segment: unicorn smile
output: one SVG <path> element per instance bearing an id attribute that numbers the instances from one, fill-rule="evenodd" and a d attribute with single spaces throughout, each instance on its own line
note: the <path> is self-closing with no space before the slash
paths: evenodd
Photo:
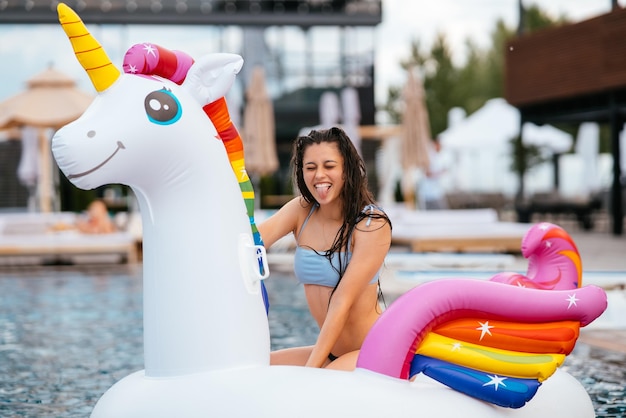
<path id="1" fill-rule="evenodd" d="M 81 173 L 68 175 L 67 177 L 69 180 L 85 176 L 99 169 L 109 162 L 117 153 L 120 150 L 125 148 L 124 144 L 120 141 L 118 141 L 116 150 L 107 158 L 102 162 L 96 166 L 88 170 Z"/>

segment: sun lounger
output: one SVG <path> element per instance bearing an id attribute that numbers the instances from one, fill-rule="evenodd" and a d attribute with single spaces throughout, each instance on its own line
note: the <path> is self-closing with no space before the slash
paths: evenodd
<path id="1" fill-rule="evenodd" d="M 408 246 L 415 252 L 492 252 L 519 253 L 521 249 L 521 240 L 531 225 L 511 222 L 500 222 L 496 211 L 492 209 L 465 209 L 426 211 L 413 211 L 398 207 L 386 209 L 393 223 L 392 244 Z"/>
<path id="2" fill-rule="evenodd" d="M 84 234 L 70 228 L 75 224 L 76 214 L 68 212 L 56 213 L 36 214 L 26 213 L 4 214 L 0 215 L 0 265 L 82 264 L 91 263 L 105 264 L 137 261 L 138 256 L 136 239 L 129 232 L 118 232 L 107 234 Z"/>

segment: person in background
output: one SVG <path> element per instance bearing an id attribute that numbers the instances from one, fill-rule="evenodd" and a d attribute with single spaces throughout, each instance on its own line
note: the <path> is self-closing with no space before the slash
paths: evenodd
<path id="1" fill-rule="evenodd" d="M 441 177 L 446 171 L 441 158 L 441 144 L 438 138 L 432 141 L 432 146 L 429 153 L 429 167 L 424 176 L 419 183 L 418 199 L 421 203 L 421 208 L 425 210 L 435 210 L 448 209 L 448 206 L 445 192 L 441 185 Z"/>
<path id="2" fill-rule="evenodd" d="M 313 130 L 307 135 L 298 137 L 294 143 L 291 163 L 296 186 L 301 195 L 291 200 L 272 216 L 258 226 L 260 233 L 267 248 L 284 236 L 293 233 L 297 244 L 294 261 L 294 275 L 303 285 L 310 312 L 320 328 L 316 343 L 312 346 L 288 348 L 271 352 L 271 364 L 296 365 L 312 367 L 326 367 L 347 370 L 354 369 L 359 350 L 368 332 L 381 313 L 379 302 L 380 289 L 378 277 L 386 255 L 391 245 L 391 223 L 387 215 L 374 204 L 374 198 L 368 189 L 365 165 L 350 139 L 341 128 L 334 127 L 327 130 Z"/>
<path id="3" fill-rule="evenodd" d="M 100 200 L 95 200 L 89 204 L 87 211 L 87 215 L 86 219 L 80 219 L 76 222 L 76 226 L 80 232 L 93 234 L 114 233 L 116 229 L 108 213 L 108 210 L 104 202 Z"/>

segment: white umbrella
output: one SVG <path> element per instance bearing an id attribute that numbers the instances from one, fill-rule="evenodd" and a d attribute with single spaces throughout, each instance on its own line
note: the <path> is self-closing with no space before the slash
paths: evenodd
<path id="1" fill-rule="evenodd" d="M 511 153 L 510 141 L 519 135 L 520 129 L 520 115 L 518 109 L 510 105 L 503 98 L 495 98 L 489 100 L 479 109 L 438 135 L 442 146 L 442 153 L 447 154 L 452 162 L 449 166 L 452 176 L 455 189 L 472 192 L 509 192 L 515 188 L 518 182 L 516 177 L 510 169 Z"/>
<path id="2" fill-rule="evenodd" d="M 27 187 L 34 187 L 39 177 L 39 163 L 38 140 L 38 132 L 37 128 L 31 127 L 25 127 L 21 129 L 22 150 L 17 172 L 18 178 L 23 185 Z"/>
<path id="3" fill-rule="evenodd" d="M 361 137 L 359 133 L 359 128 L 361 116 L 360 106 L 358 93 L 356 89 L 352 87 L 346 87 L 341 92 L 341 98 L 343 113 L 343 122 L 342 127 L 353 143 L 358 152 L 362 155 L 361 150 Z"/>
<path id="4" fill-rule="evenodd" d="M 555 154 L 562 154 L 571 150 L 573 142 L 573 138 L 570 134 L 551 125 L 545 125 L 539 126 L 530 122 L 525 122 L 522 128 L 522 140 L 525 145 L 534 145 L 539 147 L 543 147 Z"/>
<path id="5" fill-rule="evenodd" d="M 315 130 L 330 129 L 328 128 L 339 126 L 342 115 L 340 101 L 338 95 L 332 91 L 325 91 L 320 97 L 318 105 L 319 124 L 314 126 L 304 127 L 300 129 L 298 136 L 304 136 L 308 135 L 310 131 Z"/>
<path id="6" fill-rule="evenodd" d="M 581 191 L 584 196 L 594 192 L 599 188 L 598 165 L 599 141 L 599 124 L 592 122 L 585 122 L 580 125 L 575 148 L 576 153 L 582 162 L 583 168 L 581 172 L 580 184 L 582 189 Z"/>
<path id="7" fill-rule="evenodd" d="M 444 150 L 451 149 L 481 148 L 486 149 L 506 143 L 518 136 L 520 127 L 520 115 L 518 110 L 514 107 L 510 105 L 502 98 L 495 98 L 487 101 L 484 106 L 439 135 Z"/>
<path id="8" fill-rule="evenodd" d="M 487 101 L 485 105 L 467 117 L 459 121 L 439 135 L 442 145 L 442 153 L 446 153 L 454 162 L 449 167 L 454 179 L 454 184 L 457 189 L 474 192 L 501 192 L 509 195 L 517 186 L 518 180 L 510 168 L 512 157 L 511 141 L 520 134 L 520 113 L 518 109 L 508 104 L 504 98 L 495 98 Z M 524 144 L 532 144 L 542 147 L 545 152 L 560 154 L 568 152 L 572 146 L 573 140 L 571 135 L 550 125 L 537 126 L 531 123 L 525 123 L 521 132 Z"/>
<path id="9" fill-rule="evenodd" d="M 39 142 L 38 133 L 38 129 L 33 127 L 25 127 L 21 129 L 22 150 L 17 172 L 18 178 L 23 185 L 27 188 L 29 193 L 28 206 L 29 211 L 34 212 L 37 206 L 36 197 L 37 192 L 36 187 L 38 182 L 40 173 L 40 167 L 38 143 Z"/>
<path id="10" fill-rule="evenodd" d="M 326 91 L 320 96 L 319 109 L 320 129 L 328 129 L 338 125 L 342 116 L 340 102 L 336 93 L 331 91 Z"/>

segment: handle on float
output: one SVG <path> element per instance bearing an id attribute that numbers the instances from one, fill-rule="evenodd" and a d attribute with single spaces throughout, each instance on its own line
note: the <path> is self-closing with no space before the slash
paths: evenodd
<path id="1" fill-rule="evenodd" d="M 249 293 L 254 294 L 258 294 L 260 290 L 265 289 L 262 285 L 262 280 L 266 279 L 269 275 L 269 269 L 265 247 L 261 245 L 257 245 L 252 242 L 249 235 L 245 234 L 240 234 L 239 247 L 239 261 L 245 286 Z"/>

